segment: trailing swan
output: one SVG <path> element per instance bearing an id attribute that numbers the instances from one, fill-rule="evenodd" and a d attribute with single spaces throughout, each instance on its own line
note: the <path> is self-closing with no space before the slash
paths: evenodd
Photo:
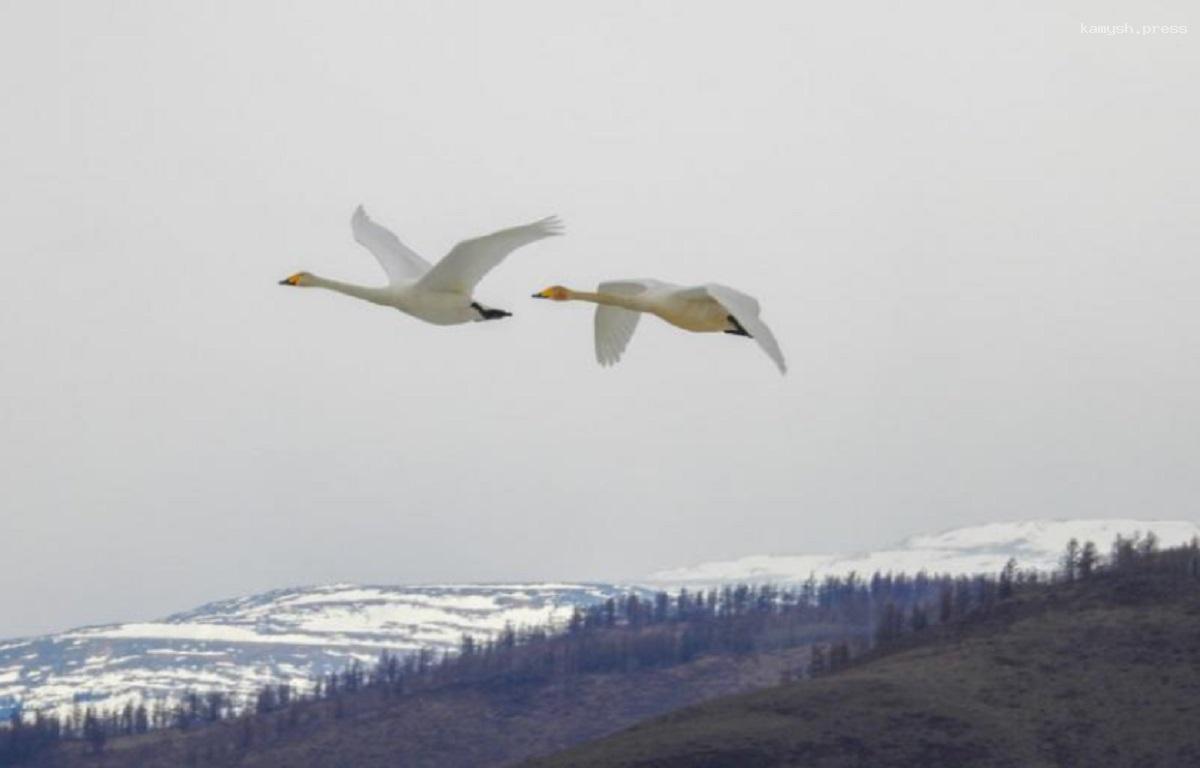
<path id="1" fill-rule="evenodd" d="M 653 314 L 675 326 L 693 332 L 721 332 L 753 338 L 781 371 L 786 374 L 786 362 L 779 346 L 769 328 L 759 317 L 760 309 L 757 300 L 731 288 L 716 284 L 685 287 L 648 279 L 603 282 L 595 292 L 574 291 L 561 286 L 553 286 L 536 293 L 532 297 L 560 301 L 587 301 L 598 305 L 594 321 L 596 358 L 602 366 L 612 365 L 619 361 L 630 340 L 643 313 Z"/>

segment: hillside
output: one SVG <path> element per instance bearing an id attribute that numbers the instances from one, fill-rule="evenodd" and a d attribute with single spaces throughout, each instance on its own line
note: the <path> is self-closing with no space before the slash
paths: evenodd
<path id="1" fill-rule="evenodd" d="M 608 734 L 648 717 L 731 692 L 761 688 L 803 673 L 814 647 L 865 648 L 869 642 L 872 599 L 911 605 L 953 585 L 953 580 L 880 579 L 876 584 L 830 580 L 809 591 L 782 591 L 767 585 L 642 598 L 636 593 L 576 611 L 561 630 L 505 631 L 490 641 L 463 638 L 458 653 L 437 658 L 428 653 L 384 657 L 370 670 L 355 668 L 327 676 L 301 697 L 286 687 L 265 687 L 247 710 L 233 706 L 220 694 L 188 696 L 158 725 L 128 707 L 118 712 L 89 707 L 81 718 L 26 718 L 0 730 L 0 765 L 214 766 L 257 765 L 302 768 L 345 765 L 498 766 Z"/>
<path id="2" fill-rule="evenodd" d="M 615 736 L 525 764 L 527 768 L 647 767 L 670 768 L 803 766 L 817 768 L 863 766 L 927 768 L 931 766 L 1013 767 L 1052 766 L 1178 766 L 1200 764 L 1200 603 L 1194 554 L 1188 575 L 1159 571 L 1105 573 L 1083 582 L 1025 591 L 978 619 L 929 629 L 905 639 L 896 651 L 870 658 L 837 674 L 702 704 L 637 726 Z"/>
<path id="3" fill-rule="evenodd" d="M 157 621 L 89 627 L 44 637 L 0 643 L 0 720 L 16 708 L 67 715 L 76 702 L 115 709 L 127 701 L 172 704 L 187 691 L 221 691 L 243 701 L 253 696 L 262 685 L 285 683 L 302 690 L 317 676 L 340 670 L 355 662 L 372 664 L 383 649 L 402 654 L 424 649 L 439 652 L 457 649 L 463 634 L 489 638 L 506 628 L 561 623 L 572 611 L 630 591 L 610 584 L 538 584 L 383 587 L 340 585 L 282 590 L 216 602 Z"/>
<path id="4" fill-rule="evenodd" d="M 710 656 L 673 669 L 643 670 L 636 674 L 583 675 L 570 681 L 546 684 L 474 686 L 435 691 L 401 699 L 369 695 L 344 703 L 345 711 L 336 713 L 337 704 L 324 702 L 298 714 L 298 721 L 289 724 L 287 714 L 272 718 L 270 724 L 258 723 L 245 752 L 228 747 L 242 740 L 244 724 L 236 720 L 187 734 L 171 730 L 139 737 L 113 739 L 101 759 L 88 755 L 84 745 L 69 745 L 34 765 L 62 768 L 177 768 L 182 765 L 260 768 L 373 768 L 377 767 L 434 768 L 501 766 L 535 755 L 546 754 L 625 728 L 644 719 L 719 696 L 760 688 L 776 683 L 784 671 L 804 667 L 808 650 L 798 648 L 754 657 Z"/>
<path id="5" fill-rule="evenodd" d="M 171 712 L 167 727 L 141 734 L 125 714 L 89 711 L 83 722 L 25 721 L 0 740 L 0 764 L 55 766 L 290 766 L 507 766 L 532 757 L 531 766 L 850 766 L 1181 765 L 1200 757 L 1200 744 L 1191 727 L 1200 713 L 1200 544 L 1159 552 L 1152 540 L 1117 539 L 1111 560 L 1098 562 L 1093 546 L 1074 554 L 1053 578 L 1007 568 L 997 577 L 876 576 L 869 580 L 831 578 L 793 590 L 761 585 L 640 598 L 636 593 L 576 611 L 562 631 L 507 632 L 480 644 L 465 638 L 455 656 L 386 657 L 375 669 L 330 675 L 305 698 L 265 688 L 249 713 L 231 709 L 222 698 L 192 697 Z"/>
<path id="6" fill-rule="evenodd" d="M 67 716 L 76 704 L 119 709 L 126 701 L 170 708 L 187 692 L 221 691 L 244 703 L 264 684 L 288 684 L 301 691 L 317 676 L 376 659 L 382 649 L 404 656 L 425 648 L 437 653 L 456 650 L 463 634 L 486 640 L 504 628 L 562 623 L 576 607 L 586 607 L 634 590 L 646 596 L 654 589 L 746 583 L 799 583 L 809 578 L 880 572 L 996 573 L 1012 557 L 1024 568 L 1053 569 L 1069 538 L 1106 544 L 1117 534 L 1154 530 L 1163 546 L 1179 544 L 1200 533 L 1200 526 L 1188 521 L 1104 520 L 1037 520 L 966 527 L 938 534 L 913 536 L 893 547 L 852 555 L 759 556 L 661 572 L 639 582 L 643 588 L 605 584 L 546 583 L 479 585 L 389 586 L 332 585 L 280 590 L 216 602 L 159 620 L 90 627 L 34 638 L 0 642 L 0 720 L 17 709 Z"/>

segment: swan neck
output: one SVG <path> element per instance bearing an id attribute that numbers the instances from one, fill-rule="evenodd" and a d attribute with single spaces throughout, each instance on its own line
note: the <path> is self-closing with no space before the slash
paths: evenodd
<path id="1" fill-rule="evenodd" d="M 572 300 L 577 300 L 590 302 L 603 305 L 614 306 L 629 309 L 637 309 L 633 297 L 603 292 L 569 291 L 569 298 Z"/>
<path id="2" fill-rule="evenodd" d="M 376 303 L 383 303 L 379 288 L 357 285 L 320 277 L 313 274 L 310 281 L 310 286 L 326 289 L 356 298 Z"/>

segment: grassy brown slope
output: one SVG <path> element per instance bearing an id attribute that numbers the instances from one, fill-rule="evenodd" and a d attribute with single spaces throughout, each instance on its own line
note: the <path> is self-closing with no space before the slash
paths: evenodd
<path id="1" fill-rule="evenodd" d="M 313 705 L 321 710 L 284 729 L 281 717 L 267 729 L 260 727 L 246 748 L 234 749 L 240 723 L 232 721 L 187 733 L 173 731 L 112 740 L 101 758 L 84 755 L 82 745 L 69 745 L 44 765 L 68 768 L 87 766 L 159 768 L 186 766 L 241 766 L 245 768 L 360 768 L 387 767 L 423 768 L 499 766 L 550 753 L 612 733 L 644 719 L 709 699 L 777 684 L 784 671 L 803 667 L 808 659 L 807 649 L 793 649 L 750 656 L 708 656 L 678 667 L 617 674 L 582 675 L 566 682 L 508 687 L 467 686 L 387 699 L 369 692 L 348 705 L 342 718 L 334 718 L 332 701 Z"/>
<path id="2" fill-rule="evenodd" d="M 715 701 L 642 724 L 615 736 L 529 763 L 529 768 L 635 766 L 665 768 L 802 766 L 806 768 L 917 766 L 1200 766 L 1200 585 L 1154 574 L 1108 575 L 1090 582 L 1024 595 L 983 620 L 932 631 L 917 646 L 873 659 L 833 676 Z"/>

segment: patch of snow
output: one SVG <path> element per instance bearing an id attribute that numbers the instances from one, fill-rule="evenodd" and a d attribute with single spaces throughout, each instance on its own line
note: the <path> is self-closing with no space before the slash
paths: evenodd
<path id="1" fill-rule="evenodd" d="M 437 652 L 456 650 L 464 633 L 483 639 L 495 635 L 505 627 L 565 622 L 575 605 L 588 605 L 629 590 L 614 586 L 590 584 L 446 585 L 418 587 L 390 587 L 341 584 L 277 591 L 215 602 L 163 620 L 81 628 L 57 635 L 14 642 L 0 648 L 0 697 L 18 701 L 25 709 L 69 714 L 76 700 L 103 707 L 164 697 L 169 705 L 188 690 L 229 692 L 239 701 L 250 701 L 263 684 L 287 683 L 299 689 L 308 688 L 314 676 L 340 670 L 355 661 L 370 665 L 383 650 L 403 655 L 425 647 Z"/>
<path id="2" fill-rule="evenodd" d="M 868 577 L 877 571 L 914 574 L 923 570 L 929 573 L 964 575 L 999 572 L 1010 558 L 1015 558 L 1020 568 L 1046 571 L 1057 567 L 1068 542 L 1074 537 L 1081 545 L 1090 540 L 1106 555 L 1117 535 L 1154 532 L 1163 547 L 1182 545 L 1200 534 L 1200 525 L 1190 521 L 1153 521 L 1130 519 L 1102 519 L 1098 520 L 1040 520 L 990 524 L 956 529 L 933 535 L 911 536 L 895 548 L 860 554 L 800 555 L 758 555 L 657 572 L 648 577 L 645 583 L 666 586 L 705 586 L 736 582 L 761 582 L 794 583 L 814 577 L 858 575 Z"/>

